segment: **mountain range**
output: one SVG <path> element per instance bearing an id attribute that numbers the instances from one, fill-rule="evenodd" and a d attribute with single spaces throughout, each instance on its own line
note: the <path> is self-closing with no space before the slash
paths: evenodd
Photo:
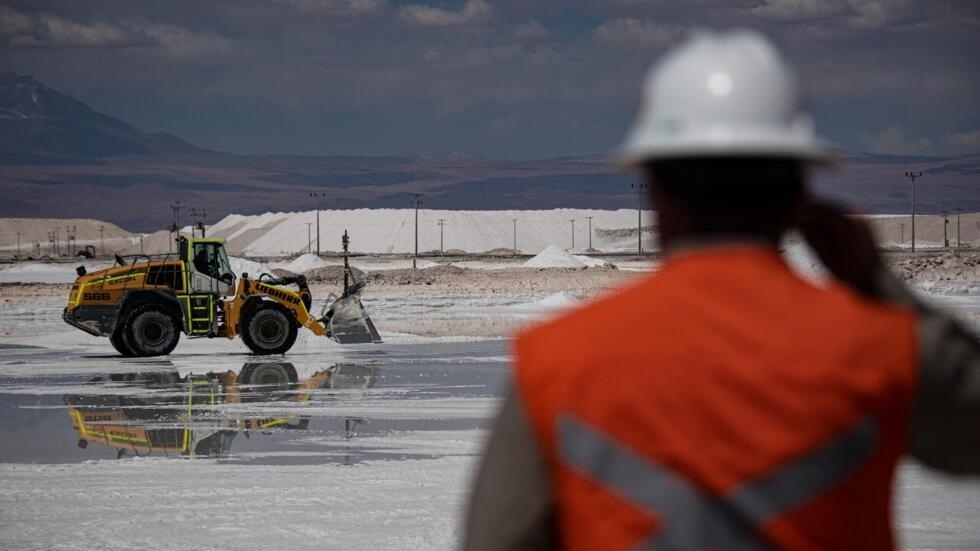
<path id="1" fill-rule="evenodd" d="M 638 197 L 631 185 L 637 176 L 620 172 L 608 156 L 600 155 L 525 161 L 490 159 L 467 153 L 432 154 L 395 157 L 333 156 L 235 155 L 201 148 L 171 134 L 146 132 L 112 116 L 97 112 L 75 98 L 52 89 L 29 76 L 7 71 L 0 73 L 0 187 L 5 193 L 0 205 L 0 217 L 90 217 L 110 221 L 134 231 L 154 231 L 171 223 L 171 203 L 208 212 L 206 221 L 213 222 L 227 214 L 313 209 L 315 192 L 322 208 L 400 208 L 412 206 L 415 194 L 421 194 L 422 208 L 465 209 L 637 208 Z M 899 156 L 842 152 L 836 167 L 813 172 L 814 192 L 847 204 L 854 210 L 872 213 L 907 213 L 910 201 L 910 181 L 903 176 L 908 171 L 923 172 L 916 189 L 918 213 L 935 213 L 949 210 L 980 211 L 980 154 L 951 157 Z"/>
<path id="2" fill-rule="evenodd" d="M 59 158 L 100 157 L 123 155 L 188 155 L 208 153 L 173 135 L 161 132 L 147 133 L 116 118 L 94 111 L 79 100 L 47 87 L 30 76 L 6 71 L 0 73 L 0 153 L 7 162 L 14 160 L 42 162 Z"/>

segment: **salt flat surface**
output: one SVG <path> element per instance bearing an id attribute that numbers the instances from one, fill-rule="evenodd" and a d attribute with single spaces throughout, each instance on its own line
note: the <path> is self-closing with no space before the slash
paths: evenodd
<path id="1" fill-rule="evenodd" d="M 456 455 L 430 459 L 378 461 L 346 466 L 279 465 L 275 466 L 226 465 L 218 461 L 200 460 L 192 463 L 163 459 L 138 459 L 63 465 L 0 464 L 0 477 L 5 489 L 0 498 L 0 545 L 7 549 L 282 549 L 337 549 L 360 550 L 386 549 L 453 550 L 460 535 L 460 514 L 468 489 L 459 481 L 468 479 L 476 458 Z"/>
<path id="2" fill-rule="evenodd" d="M 0 408 L 9 413 L 0 420 L 5 445 L 0 452 L 0 549 L 54 549 L 132 548 L 151 549 L 453 549 L 457 543 L 469 481 L 506 377 L 506 345 L 498 340 L 335 347 L 303 346 L 286 357 L 270 358 L 200 347 L 197 340 L 166 358 L 124 359 L 94 347 L 82 347 L 41 336 L 33 341 L 50 343 L 49 349 L 0 348 Z M 97 409 L 124 402 L 127 425 L 162 433 L 189 430 L 192 442 L 221 430 L 231 445 L 218 456 L 159 451 L 144 455 L 134 448 L 116 461 L 116 449 L 93 440 L 82 450 L 67 405 L 78 403 Z M 302 383 L 332 374 L 309 391 L 299 387 L 277 393 L 211 384 L 204 393 L 217 391 L 218 400 L 189 403 L 192 387 L 118 382 L 167 373 L 187 381 L 205 374 L 243 373 L 255 362 L 288 363 Z M 263 431 L 240 429 L 249 420 L 278 421 Z"/>
<path id="3" fill-rule="evenodd" d="M 170 357 L 151 359 L 119 359 L 105 340 L 67 329 L 60 317 L 68 287 L 29 286 L 14 293 L 0 287 L 0 438 L 0 549 L 87 549 L 110 548 L 171 549 L 454 549 L 459 538 L 463 506 L 480 450 L 507 380 L 510 341 L 506 337 L 516 328 L 580 305 L 599 293 L 588 282 L 610 270 L 516 270 L 541 276 L 513 289 L 478 277 L 474 284 L 368 286 L 364 299 L 386 342 L 380 345 L 342 347 L 302 330 L 292 352 L 276 360 L 292 365 L 301 381 L 313 380 L 327 370 L 353 366 L 355 375 L 336 387 L 318 386 L 303 400 L 295 389 L 273 397 L 233 402 L 223 389 L 221 402 L 186 411 L 187 390 L 105 382 L 117 378 L 168 372 L 184 379 L 209 373 L 239 373 L 255 359 L 238 340 L 184 338 Z M 949 479 L 910 463 L 899 470 L 896 521 L 903 549 L 972 549 L 980 546 L 980 483 L 975 479 Z M 164 429 L 190 427 L 196 431 L 233 430 L 228 452 L 220 457 L 136 456 L 131 452 L 116 461 L 114 448 L 93 442 L 79 449 L 66 404 L 67 396 L 83 396 L 93 402 L 127 399 L 129 412 L 140 409 L 139 401 L 151 401 L 156 418 L 129 422 Z M 974 323 L 980 320 L 980 295 L 927 294 L 928 299 Z M 286 424 L 243 431 L 242 422 L 277 418 Z M 805 249 L 788 253 L 805 273 L 813 264 Z M 487 270 L 520 263 L 485 261 Z M 649 270 L 650 263 L 636 262 L 626 269 Z M 356 423 L 351 438 L 345 434 L 349 423 Z"/>
<path id="4" fill-rule="evenodd" d="M 0 282 L 5 283 L 19 282 L 42 283 L 71 283 L 77 278 L 76 267 L 83 264 L 91 271 L 109 267 L 112 263 L 102 262 L 90 262 L 80 259 L 75 263 L 50 263 L 28 262 L 0 265 Z"/>

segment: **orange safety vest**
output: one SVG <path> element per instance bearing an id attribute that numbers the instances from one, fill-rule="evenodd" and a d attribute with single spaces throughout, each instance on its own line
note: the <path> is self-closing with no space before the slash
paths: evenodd
<path id="1" fill-rule="evenodd" d="M 915 327 L 913 313 L 867 301 L 838 284 L 819 288 L 795 276 L 775 251 L 750 245 L 691 252 L 668 260 L 661 270 L 635 285 L 525 333 L 516 340 L 517 387 L 553 477 L 559 538 L 567 549 L 892 549 L 891 496 L 895 465 L 904 451 L 916 370 Z"/>

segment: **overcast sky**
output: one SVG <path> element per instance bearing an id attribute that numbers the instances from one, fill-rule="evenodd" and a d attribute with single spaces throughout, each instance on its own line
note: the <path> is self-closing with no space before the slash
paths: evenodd
<path id="1" fill-rule="evenodd" d="M 658 55 L 696 28 L 751 27 L 769 33 L 799 70 L 821 133 L 847 150 L 890 153 L 953 154 L 980 151 L 980 2 L 973 0 L 690 0 L 681 2 L 628 0 L 475 0 L 420 3 L 389 0 L 261 0 L 133 2 L 125 1 L 6 0 L 0 8 L 0 67 L 27 74 L 145 130 L 172 132 L 200 146 L 238 153 L 346 154 L 382 155 L 440 151 L 463 151 L 503 158 L 536 158 L 609 152 L 622 139 L 636 106 L 644 73 Z"/>

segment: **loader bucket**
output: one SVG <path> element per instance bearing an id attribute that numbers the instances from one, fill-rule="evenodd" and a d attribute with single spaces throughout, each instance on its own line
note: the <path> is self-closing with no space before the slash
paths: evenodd
<path id="1" fill-rule="evenodd" d="M 357 295 L 350 295 L 339 298 L 331 305 L 326 317 L 326 322 L 330 338 L 341 344 L 376 343 L 380 343 L 381 339 L 379 334 Z"/>

